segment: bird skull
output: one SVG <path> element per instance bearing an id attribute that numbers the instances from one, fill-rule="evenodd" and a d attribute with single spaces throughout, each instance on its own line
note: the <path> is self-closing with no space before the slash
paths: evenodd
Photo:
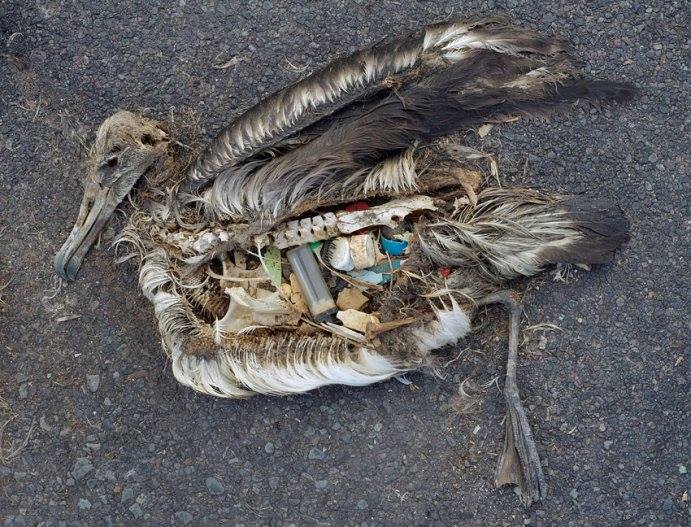
<path id="1" fill-rule="evenodd" d="M 83 197 L 76 222 L 69 236 L 54 258 L 54 268 L 57 274 L 66 280 L 74 280 L 84 257 L 116 208 L 129 192 L 137 181 L 156 161 L 164 156 L 168 148 L 169 138 L 156 122 L 127 111 L 118 111 L 102 123 L 98 130 L 95 142 L 91 152 L 91 159 Z"/>

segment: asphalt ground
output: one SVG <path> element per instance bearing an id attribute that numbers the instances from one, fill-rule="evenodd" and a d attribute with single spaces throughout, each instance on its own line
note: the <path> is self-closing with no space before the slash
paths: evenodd
<path id="1" fill-rule="evenodd" d="M 689 525 L 689 244 L 689 44 L 688 3 L 620 1 L 491 2 L 357 1 L 196 2 L 190 1 L 80 2 L 0 1 L 0 288 L 0 425 L 0 519 L 6 525 L 563 525 Z M 513 124 L 494 129 L 480 146 L 497 154 L 503 183 L 601 195 L 618 201 L 631 221 L 631 238 L 610 266 L 571 273 L 562 284 L 551 271 L 523 285 L 526 305 L 519 379 L 550 486 L 550 498 L 525 510 L 510 489 L 495 490 L 492 477 L 502 438 L 503 401 L 496 385 L 483 386 L 504 373 L 506 325 L 499 309 L 488 315 L 477 335 L 444 354 L 450 360 L 445 379 L 415 373 L 411 387 L 394 381 L 359 389 L 336 387 L 297 397 L 226 401 L 200 396 L 176 384 L 163 356 L 150 305 L 139 293 L 133 267 L 115 264 L 106 244 L 91 253 L 77 281 L 56 292 L 50 260 L 71 228 L 80 198 L 84 149 L 99 123 L 118 108 L 137 109 L 161 118 L 197 115 L 199 140 L 209 140 L 221 126 L 244 108 L 334 57 L 394 34 L 449 17 L 506 10 L 523 25 L 569 37 L 590 74 L 635 82 L 641 94 L 627 106 L 579 111 L 544 123 Z M 459 412 L 458 385 L 465 378 L 475 385 L 479 403 L 469 412 Z"/>

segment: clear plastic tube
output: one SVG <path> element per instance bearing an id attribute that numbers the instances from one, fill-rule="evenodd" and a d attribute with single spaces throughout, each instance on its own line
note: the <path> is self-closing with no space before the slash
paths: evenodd
<path id="1" fill-rule="evenodd" d="M 302 245 L 289 250 L 286 254 L 293 271 L 295 274 L 309 309 L 315 321 L 322 322 L 328 319 L 337 309 L 328 287 L 322 275 L 321 270 L 314 255 L 308 245 Z"/>

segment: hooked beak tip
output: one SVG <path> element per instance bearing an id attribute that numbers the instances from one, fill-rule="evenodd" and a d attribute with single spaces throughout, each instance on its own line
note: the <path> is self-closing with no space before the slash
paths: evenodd
<path id="1" fill-rule="evenodd" d="M 67 239 L 54 257 L 53 266 L 55 271 L 58 276 L 68 281 L 73 281 L 76 277 L 84 258 L 97 239 L 99 234 L 116 208 L 116 204 L 108 199 L 108 191 L 104 187 L 93 201 L 86 195 L 83 201 L 80 216 Z"/>

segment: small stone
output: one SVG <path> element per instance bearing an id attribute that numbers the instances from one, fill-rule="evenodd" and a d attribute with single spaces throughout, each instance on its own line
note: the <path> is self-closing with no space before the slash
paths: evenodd
<path id="1" fill-rule="evenodd" d="M 224 492 L 224 488 L 220 481 L 213 477 L 207 477 L 205 481 L 206 485 L 208 489 L 211 494 L 218 495 L 222 494 Z"/>
<path id="2" fill-rule="evenodd" d="M 679 474 L 683 475 L 687 473 L 687 469 L 685 465 L 681 464 L 679 464 L 678 467 Z"/>
<path id="3" fill-rule="evenodd" d="M 128 509 L 135 519 L 139 518 L 143 515 L 143 511 L 141 507 L 138 503 L 134 503 L 133 505 L 128 508 L 130 509 Z"/>
<path id="4" fill-rule="evenodd" d="M 24 399 L 28 398 L 29 392 L 29 387 L 27 383 L 24 383 L 20 385 L 19 390 L 19 395 L 20 399 Z"/>
<path id="5" fill-rule="evenodd" d="M 321 450 L 317 448 L 311 448 L 308 454 L 308 459 L 313 460 L 322 460 L 326 458 L 325 453 Z"/>
<path id="6" fill-rule="evenodd" d="M 73 477 L 76 481 L 80 480 L 94 468 L 92 464 L 88 458 L 81 457 L 76 460 L 71 473 Z"/>
<path id="7" fill-rule="evenodd" d="M 658 157 L 656 153 L 652 153 L 648 158 L 648 161 L 652 163 L 656 163 L 658 161 Z"/>
<path id="8" fill-rule="evenodd" d="M 577 490 L 576 489 L 572 489 L 569 494 L 574 500 L 578 498 L 579 494 Z"/>
<path id="9" fill-rule="evenodd" d="M 93 375 L 86 375 L 86 383 L 87 387 L 90 392 L 94 393 L 98 390 L 100 383 L 100 376 L 97 374 Z"/>
<path id="10" fill-rule="evenodd" d="M 267 454 L 273 454 L 275 450 L 275 447 L 273 443 L 269 442 L 267 444 L 266 442 L 264 449 Z"/>
<path id="11" fill-rule="evenodd" d="M 604 447 L 605 449 L 609 449 L 612 446 L 613 442 L 614 441 L 608 440 L 606 441 L 604 441 Z"/>
<path id="12" fill-rule="evenodd" d="M 366 500 L 362 499 L 358 501 L 356 505 L 359 510 L 364 510 L 368 508 L 368 503 Z"/>
<path id="13" fill-rule="evenodd" d="M 319 480 L 315 481 L 315 487 L 318 489 L 324 489 L 326 488 L 328 484 L 327 480 Z"/>
<path id="14" fill-rule="evenodd" d="M 134 497 L 134 491 L 132 487 L 125 487 L 122 492 L 120 501 L 121 503 L 125 503 L 132 500 Z"/>
<path id="15" fill-rule="evenodd" d="M 272 477 L 268 479 L 269 486 L 272 490 L 276 490 L 279 486 L 281 480 L 277 477 Z"/>
<path id="16" fill-rule="evenodd" d="M 42 430 L 46 432 L 52 432 L 53 428 L 52 427 L 48 422 L 44 414 L 39 419 L 39 425 Z"/>
<path id="17" fill-rule="evenodd" d="M 539 338 L 538 347 L 539 350 L 543 350 L 543 351 L 547 348 L 548 340 L 547 342 L 547 337 L 543 334 L 541 334 Z"/>
<path id="18" fill-rule="evenodd" d="M 177 524 L 182 526 L 190 524 L 192 522 L 193 518 L 192 514 L 187 511 L 179 511 L 174 514 L 174 517 Z"/>
<path id="19" fill-rule="evenodd" d="M 77 505 L 80 510 L 87 510 L 91 509 L 91 504 L 89 500 L 88 499 L 80 498 Z"/>

